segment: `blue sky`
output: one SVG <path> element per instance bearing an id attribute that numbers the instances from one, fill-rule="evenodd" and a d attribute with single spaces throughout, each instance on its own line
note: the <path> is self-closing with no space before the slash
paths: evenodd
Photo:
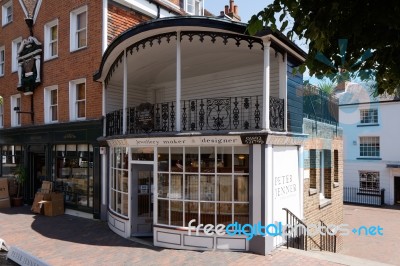
<path id="1" fill-rule="evenodd" d="M 248 22 L 252 15 L 256 14 L 269 4 L 272 3 L 272 0 L 235 0 L 235 5 L 237 5 L 242 22 Z M 205 0 L 205 8 L 215 15 L 219 15 L 220 11 L 224 10 L 225 5 L 229 5 L 230 0 Z"/>

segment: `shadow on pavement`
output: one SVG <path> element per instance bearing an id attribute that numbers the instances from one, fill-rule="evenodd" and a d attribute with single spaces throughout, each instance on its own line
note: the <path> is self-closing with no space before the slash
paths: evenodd
<path id="1" fill-rule="evenodd" d="M 0 212 L 12 215 L 28 215 L 33 217 L 33 221 L 31 225 L 32 230 L 48 238 L 88 245 L 105 246 L 112 246 L 135 247 L 150 249 L 156 251 L 160 251 L 164 249 L 154 247 L 146 246 L 121 237 L 110 230 L 106 222 L 82 218 L 64 214 L 59 216 L 50 217 L 42 215 L 35 214 L 30 211 L 30 205 L 16 208 L 1 209 Z"/>

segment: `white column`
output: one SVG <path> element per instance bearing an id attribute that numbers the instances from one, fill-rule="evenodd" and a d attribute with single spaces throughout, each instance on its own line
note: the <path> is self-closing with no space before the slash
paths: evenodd
<path id="1" fill-rule="evenodd" d="M 299 200 L 300 210 L 300 214 L 299 218 L 302 219 L 304 218 L 304 203 L 303 199 L 304 195 L 304 148 L 303 146 L 299 146 L 298 149 L 298 155 L 299 175 Z"/>
<path id="2" fill-rule="evenodd" d="M 287 53 L 282 54 L 282 60 L 279 60 L 279 97 L 280 99 L 284 99 L 284 130 L 287 131 L 287 112 L 288 114 L 287 105 Z"/>
<path id="3" fill-rule="evenodd" d="M 126 134 L 127 132 L 127 80 L 128 76 L 127 71 L 127 54 L 125 49 L 123 56 L 123 134 Z"/>
<path id="4" fill-rule="evenodd" d="M 181 46 L 180 35 L 180 31 L 178 31 L 177 34 L 177 38 L 176 65 L 176 115 L 175 119 L 176 119 L 175 123 L 176 127 L 176 131 L 181 131 Z"/>
<path id="5" fill-rule="evenodd" d="M 265 222 L 266 225 L 274 223 L 274 213 L 273 204 L 274 199 L 273 192 L 274 194 L 273 185 L 273 147 L 271 144 L 267 144 L 265 148 L 265 165 L 266 169 L 265 174 L 265 188 L 264 186 L 265 192 L 265 215 L 266 213 Z M 275 245 L 275 239 L 271 236 L 266 236 L 265 239 L 265 250 L 266 254 L 273 250 Z"/>
<path id="6" fill-rule="evenodd" d="M 107 100 L 106 93 L 107 93 L 105 81 L 103 81 L 102 84 L 102 115 L 105 119 L 106 115 L 106 98 Z M 106 124 L 104 121 L 103 126 L 103 136 L 106 136 Z"/>
<path id="7" fill-rule="evenodd" d="M 264 71 L 263 80 L 263 121 L 262 126 L 263 130 L 269 130 L 270 126 L 269 112 L 270 100 L 270 46 L 271 42 L 268 37 L 268 39 L 263 39 L 264 49 L 264 62 L 263 73 Z"/>

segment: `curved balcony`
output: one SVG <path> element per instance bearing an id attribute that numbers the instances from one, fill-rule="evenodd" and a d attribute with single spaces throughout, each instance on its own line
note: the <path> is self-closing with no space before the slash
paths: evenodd
<path id="1" fill-rule="evenodd" d="M 247 131 L 262 130 L 262 96 L 243 96 L 241 97 L 226 97 L 185 100 L 181 100 L 181 116 L 180 120 L 182 132 L 187 132 L 194 131 L 198 132 L 211 131 Z M 126 108 L 126 134 L 146 134 L 158 132 L 176 132 L 176 102 L 153 103 L 143 103 L 138 106 Z M 270 129 L 273 131 L 284 131 L 285 117 L 284 100 L 270 96 Z M 106 136 L 123 135 L 123 131 L 124 111 L 120 109 L 107 114 L 105 118 L 106 132 Z"/>

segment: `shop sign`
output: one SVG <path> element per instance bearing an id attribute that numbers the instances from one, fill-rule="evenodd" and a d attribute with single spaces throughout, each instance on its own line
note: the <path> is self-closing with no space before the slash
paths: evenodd
<path id="1" fill-rule="evenodd" d="M 154 127 L 154 116 L 153 105 L 149 103 L 141 103 L 136 109 L 136 120 L 137 126 L 143 130 L 143 131 L 148 133 L 151 132 Z"/>
<path id="2" fill-rule="evenodd" d="M 266 143 L 267 135 L 242 135 L 241 138 L 243 144 L 249 144 L 247 145 L 258 144 L 264 144 Z"/>
<path id="3" fill-rule="evenodd" d="M 197 136 L 193 137 L 179 137 L 157 138 L 138 138 L 126 139 L 128 146 L 147 146 L 145 147 L 152 146 L 198 146 L 217 145 L 228 146 L 237 145 L 241 145 L 242 143 L 240 136 Z M 109 141 L 110 146 L 114 146 L 113 140 Z"/>

